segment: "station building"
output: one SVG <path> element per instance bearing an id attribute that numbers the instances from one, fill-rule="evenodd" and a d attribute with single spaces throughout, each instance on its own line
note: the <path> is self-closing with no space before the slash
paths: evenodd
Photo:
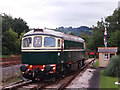
<path id="1" fill-rule="evenodd" d="M 99 67 L 106 67 L 109 62 L 111 57 L 114 55 L 116 56 L 116 55 L 118 51 L 118 47 L 98 47 L 99 57 Z"/>

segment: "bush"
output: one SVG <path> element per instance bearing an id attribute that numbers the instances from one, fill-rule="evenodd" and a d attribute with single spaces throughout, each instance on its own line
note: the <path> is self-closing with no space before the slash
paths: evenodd
<path id="1" fill-rule="evenodd" d="M 11 54 L 9 50 L 5 47 L 3 45 L 2 50 L 2 55 L 10 55 Z"/>
<path id="2" fill-rule="evenodd" d="M 107 66 L 104 73 L 106 74 L 104 75 L 111 76 L 115 77 L 119 75 L 120 77 L 120 56 L 113 56 L 110 60 L 110 61 Z"/>

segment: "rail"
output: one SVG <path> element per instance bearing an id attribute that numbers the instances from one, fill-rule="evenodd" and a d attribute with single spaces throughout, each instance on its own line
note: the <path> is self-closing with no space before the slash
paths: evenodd
<path id="1" fill-rule="evenodd" d="M 10 90 L 14 88 L 16 88 L 25 84 L 31 83 L 33 81 L 31 80 L 27 80 L 23 81 L 25 80 L 20 80 L 20 81 L 10 84 L 9 85 L 2 88 L 2 90 Z"/>

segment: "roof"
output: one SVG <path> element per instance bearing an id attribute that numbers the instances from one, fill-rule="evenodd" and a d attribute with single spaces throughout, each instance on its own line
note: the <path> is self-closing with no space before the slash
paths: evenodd
<path id="1" fill-rule="evenodd" d="M 67 40 L 79 42 L 83 42 L 85 41 L 81 38 L 76 36 L 64 34 L 64 33 L 52 30 L 47 29 L 43 29 L 41 32 L 41 28 L 39 32 L 38 30 L 36 31 L 32 30 L 26 33 L 26 35 L 25 33 L 23 37 L 30 35 L 42 34 L 46 35 L 50 35 L 63 38 L 65 40 Z"/>
<path id="2" fill-rule="evenodd" d="M 106 47 L 108 48 L 104 47 L 98 47 L 98 52 L 109 52 L 114 53 L 118 52 L 118 48 L 116 47 Z"/>

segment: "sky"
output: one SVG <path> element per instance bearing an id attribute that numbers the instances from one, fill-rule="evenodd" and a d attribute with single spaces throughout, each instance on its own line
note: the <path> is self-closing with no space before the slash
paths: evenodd
<path id="1" fill-rule="evenodd" d="M 0 5 L 0 14 L 5 13 L 12 16 L 13 18 L 17 18 L 21 17 L 24 21 L 26 21 L 28 26 L 31 28 L 56 28 L 61 26 L 68 27 L 72 26 L 73 27 L 87 26 L 92 27 L 94 24 L 96 27 L 97 21 L 101 21 L 101 18 L 105 18 L 108 16 L 112 15 L 113 11 L 118 7 L 118 4 L 119 0 L 1 0 Z"/>

